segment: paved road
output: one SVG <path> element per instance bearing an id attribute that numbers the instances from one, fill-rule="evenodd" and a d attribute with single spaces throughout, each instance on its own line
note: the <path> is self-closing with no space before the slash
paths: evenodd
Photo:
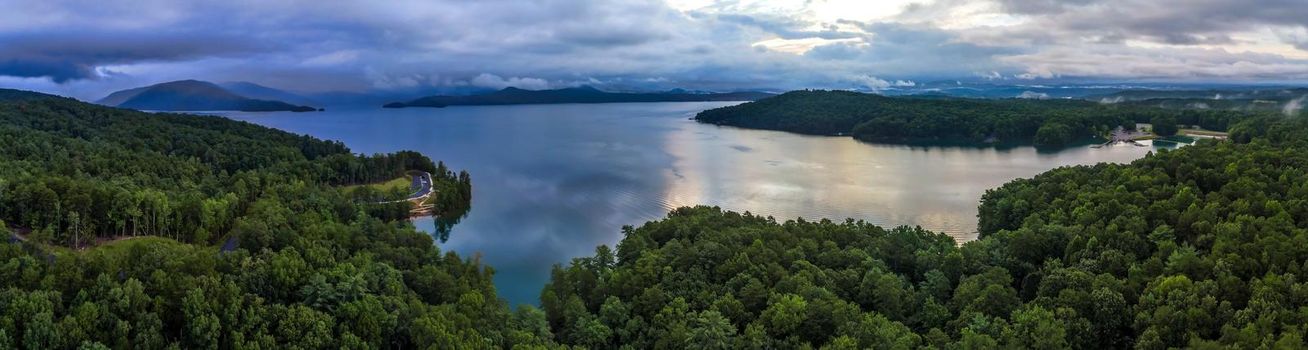
<path id="1" fill-rule="evenodd" d="M 377 202 L 378 203 L 395 203 L 408 201 L 411 202 L 420 202 L 426 199 L 425 197 L 429 196 L 434 192 L 432 176 L 430 173 L 424 172 L 419 176 L 417 176 L 412 179 L 411 188 L 414 192 L 406 198 L 402 200 L 398 200 Z"/>
<path id="2" fill-rule="evenodd" d="M 432 174 L 425 172 L 420 176 L 414 177 L 410 188 L 416 192 L 412 193 L 406 200 L 417 200 L 430 194 L 432 190 Z"/>

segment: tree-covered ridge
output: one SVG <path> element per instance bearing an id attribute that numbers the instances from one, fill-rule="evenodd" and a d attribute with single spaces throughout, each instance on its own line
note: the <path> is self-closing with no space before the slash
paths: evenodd
<path id="1" fill-rule="evenodd" d="M 391 179 L 409 169 L 434 172 L 437 181 L 457 189 L 466 183 L 467 174 L 457 175 L 414 151 L 360 157 L 342 145 L 216 117 L 144 113 L 87 104 L 68 99 L 0 89 L 0 219 L 0 339 L 0 348 L 247 349 L 485 348 L 551 344 L 543 313 L 530 307 L 511 312 L 495 293 L 490 268 L 436 248 L 431 237 L 399 218 L 407 217 L 407 207 L 388 209 L 350 199 L 336 185 Z M 116 240 L 78 251 L 64 247 L 87 245 L 97 238 Z M 10 242 L 11 227 L 30 241 Z"/>
<path id="2" fill-rule="evenodd" d="M 946 270 L 947 253 L 958 254 L 950 237 L 905 227 L 889 230 L 859 222 L 834 223 L 793 221 L 779 224 L 772 219 L 702 207 L 676 209 L 664 220 L 624 230 L 626 236 L 615 253 L 602 246 L 594 257 L 576 259 L 568 269 L 558 268 L 542 293 L 541 304 L 560 341 L 601 349 L 618 347 L 675 349 L 788 348 L 848 341 L 868 346 L 875 337 L 888 344 L 917 345 L 921 340 L 906 324 L 933 324 L 941 310 L 923 310 L 919 308 L 931 294 L 914 294 L 915 286 L 932 284 L 929 289 L 943 292 L 952 289 Z M 932 308 L 943 308 L 947 299 L 935 297 Z"/>
<path id="3" fill-rule="evenodd" d="M 598 348 L 750 348 L 894 349 L 1083 348 L 1304 348 L 1308 313 L 1308 140 L 1308 121 L 1279 118 L 1249 119 L 1232 129 L 1248 143 L 1205 141 L 1173 151 L 1163 151 L 1130 164 L 1067 167 L 1011 183 L 984 195 L 979 216 L 981 239 L 955 247 L 946 236 L 911 228 L 884 229 L 858 222 L 787 222 L 704 207 L 676 209 L 664 220 L 629 229 L 615 252 L 601 246 L 594 257 L 575 259 L 567 268 L 559 267 L 542 293 L 542 306 L 558 340 Z"/>
<path id="4" fill-rule="evenodd" d="M 1301 103 L 1308 94 L 1308 88 L 1296 87 L 1263 87 L 1258 88 L 1209 89 L 1203 90 L 1126 90 L 1108 94 L 1084 96 L 1086 100 L 1138 106 L 1209 111 L 1216 110 L 1239 111 L 1257 111 L 1292 114 L 1302 113 Z"/>
<path id="5" fill-rule="evenodd" d="M 65 99 L 29 98 L 0 103 L 0 190 L 7 194 L 0 198 L 0 219 L 13 226 L 52 233 L 51 241 L 69 245 L 85 243 L 87 236 L 161 235 L 201 244 L 234 226 L 236 217 L 257 202 L 266 183 L 274 182 L 305 187 L 373 182 L 402 175 L 407 169 L 432 172 L 438 185 L 455 189 L 469 185 L 466 174 L 459 176 L 414 151 L 366 156 L 353 155 L 345 145 L 222 118 L 172 114 L 150 114 L 95 106 Z M 466 199 L 455 191 L 453 198 Z"/>
<path id="6" fill-rule="evenodd" d="M 847 91 L 822 91 L 804 90 L 790 92 L 762 100 L 704 111 L 695 116 L 698 121 L 715 124 L 823 135 L 850 135 L 864 141 L 889 143 L 984 144 L 990 143 L 1031 144 L 1042 147 L 1057 147 L 1102 136 L 1119 125 L 1133 130 L 1135 123 L 1148 123 L 1154 116 L 1163 115 L 1175 116 L 1181 124 L 1198 125 L 1208 130 L 1225 131 L 1232 121 L 1246 116 L 1242 113 L 1201 111 L 1186 111 L 1106 104 L 1077 100 L 983 99 L 904 97 L 891 97 Z"/>
<path id="7" fill-rule="evenodd" d="M 277 100 L 256 99 L 238 94 L 214 83 L 194 80 L 180 80 L 115 92 L 96 102 L 103 105 L 144 110 L 181 111 L 208 111 L 231 110 L 257 112 L 276 111 L 311 112 L 319 109 L 307 106 L 299 106 Z"/>

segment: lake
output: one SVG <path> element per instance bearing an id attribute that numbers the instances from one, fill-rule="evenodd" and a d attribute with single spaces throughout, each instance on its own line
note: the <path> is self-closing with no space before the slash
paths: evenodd
<path id="1" fill-rule="evenodd" d="M 415 150 L 471 173 L 475 192 L 471 212 L 450 231 L 440 247 L 470 257 L 480 254 L 482 262 L 495 268 L 498 292 L 512 304 L 535 303 L 552 265 L 592 254 L 596 245 L 615 245 L 622 239 L 620 228 L 662 218 L 670 208 L 702 204 L 787 219 L 854 218 L 885 226 L 914 225 L 949 234 L 961 243 L 975 238 L 977 206 L 983 192 L 1017 178 L 1028 177 L 1059 166 L 1105 162 L 1130 162 L 1155 149 L 1121 144 L 1097 149 L 1085 146 L 1045 154 L 1027 146 L 1008 149 L 949 147 L 917 147 L 863 143 L 847 137 L 812 136 L 700 124 L 688 119 L 701 110 L 734 104 L 719 102 L 493 106 L 467 106 L 432 109 L 335 108 L 315 113 L 225 113 L 229 117 L 289 131 L 342 141 L 356 152 L 368 153 Z M 414 220 L 419 230 L 436 231 L 432 218 Z"/>

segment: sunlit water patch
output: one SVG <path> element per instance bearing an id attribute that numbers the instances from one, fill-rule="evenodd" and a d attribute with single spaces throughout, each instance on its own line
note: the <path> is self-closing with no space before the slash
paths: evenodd
<path id="1" fill-rule="evenodd" d="M 1029 147 L 1007 149 L 882 145 L 862 143 L 846 137 L 822 137 L 698 124 L 687 119 L 700 110 L 732 104 L 730 102 L 507 106 L 389 109 L 338 109 L 314 113 L 235 113 L 227 116 L 281 129 L 344 142 L 356 152 L 370 153 L 412 149 L 472 174 L 474 186 L 473 208 L 438 245 L 466 256 L 480 253 L 481 261 L 494 267 L 500 294 L 513 303 L 535 303 L 552 265 L 591 254 L 598 244 L 615 245 L 621 238 L 620 227 L 662 218 L 670 208 L 702 204 L 787 219 L 854 218 L 885 226 L 917 225 L 967 241 L 975 238 L 977 202 L 986 189 L 1064 165 L 1132 161 L 1155 148 L 1122 145 L 1100 148 L 1080 147 L 1046 154 Z M 433 232 L 436 224 L 429 218 L 414 221 L 418 228 Z"/>

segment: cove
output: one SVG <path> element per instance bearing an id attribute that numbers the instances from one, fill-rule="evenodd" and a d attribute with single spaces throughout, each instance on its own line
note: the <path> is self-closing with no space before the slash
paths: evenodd
<path id="1" fill-rule="evenodd" d="M 445 234 L 437 233 L 432 218 L 414 220 L 414 225 L 437 236 L 440 248 L 478 259 L 495 269 L 498 293 L 512 304 L 535 303 L 552 265 L 592 254 L 596 245 L 615 245 L 622 239 L 621 227 L 662 218 L 670 208 L 702 204 L 772 216 L 781 221 L 798 218 L 842 220 L 852 218 L 884 226 L 913 225 L 948 234 L 960 242 L 975 239 L 977 205 L 983 192 L 1014 179 L 1028 177 L 1061 166 L 1105 162 L 1130 163 L 1156 148 L 1121 144 L 1104 148 L 1076 147 L 1054 152 L 1040 152 L 1031 147 L 1005 148 L 931 147 L 869 144 L 848 137 L 816 136 L 708 125 L 687 120 L 699 111 L 734 104 L 730 102 L 690 102 L 488 106 L 391 109 L 338 107 L 315 113 L 222 113 L 226 117 L 345 143 L 356 152 L 369 153 L 414 150 L 471 173 L 474 187 L 472 210 Z"/>

